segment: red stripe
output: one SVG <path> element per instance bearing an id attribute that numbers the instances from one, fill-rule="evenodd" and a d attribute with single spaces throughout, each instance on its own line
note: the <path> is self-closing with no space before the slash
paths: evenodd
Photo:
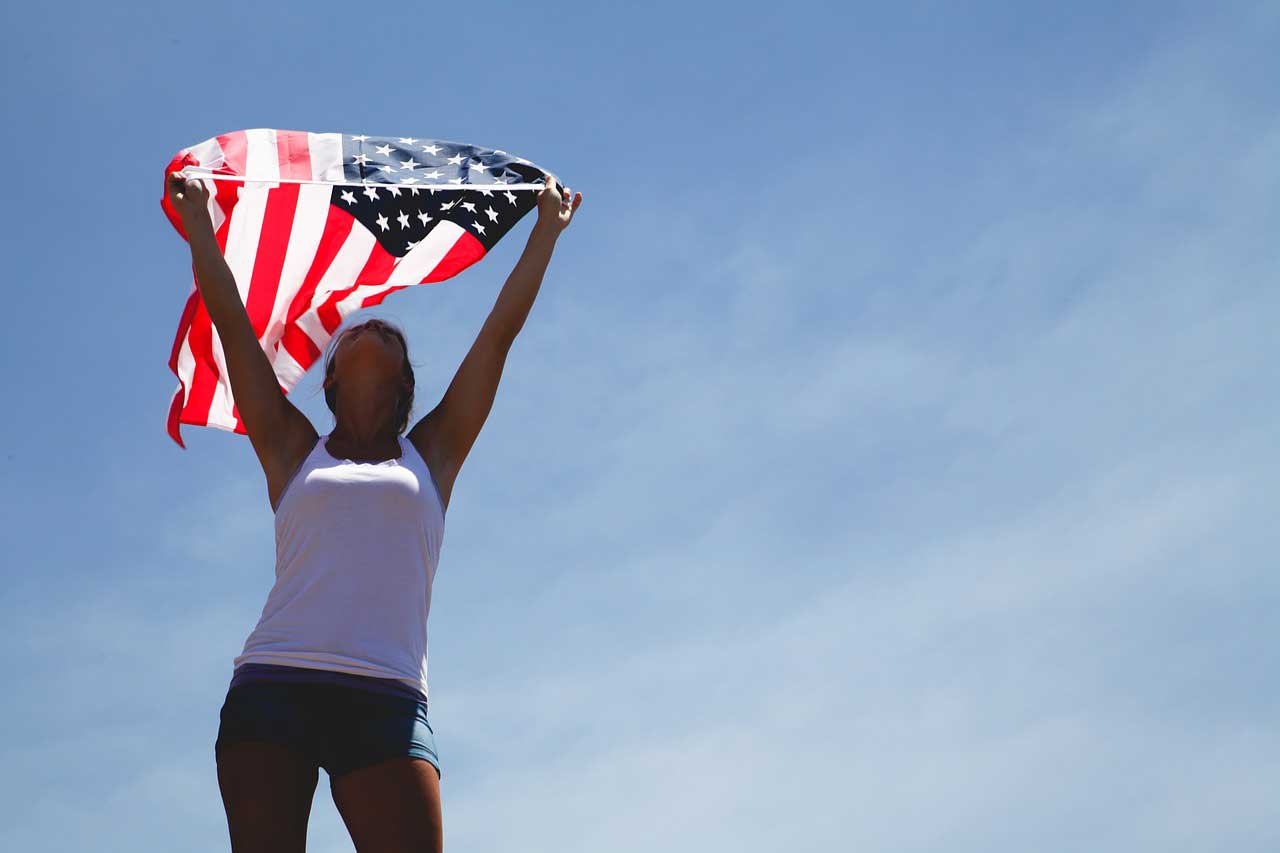
<path id="1" fill-rule="evenodd" d="M 280 346 L 305 370 L 321 357 L 321 352 L 312 339 L 296 325 L 296 320 L 310 309 L 316 288 L 343 245 L 349 237 L 356 220 L 348 213 L 334 206 L 330 206 L 317 251 L 302 284 L 292 300 L 285 318 L 285 327 L 281 337 Z"/>
<path id="2" fill-rule="evenodd" d="M 305 370 L 319 358 L 321 353 L 309 336 L 296 325 L 290 325 L 285 328 L 281 338 L 281 345 L 292 358 Z"/>
<path id="3" fill-rule="evenodd" d="M 291 303 L 285 319 L 286 325 L 291 325 L 310 308 L 315 289 L 348 237 L 356 220 L 352 215 L 330 204 L 322 235 L 315 257 L 301 286 Z M 302 361 L 298 363 L 305 368 L 311 363 Z"/>
<path id="4" fill-rule="evenodd" d="M 201 298 L 198 289 L 192 289 L 182 314 L 169 361 L 169 368 L 177 375 L 179 370 L 177 365 L 182 343 L 186 336 L 197 306 Z"/>
<path id="5" fill-rule="evenodd" d="M 325 329 L 332 335 L 341 323 L 342 318 L 337 308 L 337 303 L 350 294 L 361 284 L 384 284 L 395 269 L 396 258 L 375 241 L 366 262 L 352 284 L 346 288 L 331 292 L 316 310 L 317 315 Z"/>
<path id="6" fill-rule="evenodd" d="M 406 287 L 414 286 L 411 284 L 393 286 L 381 292 L 374 293 L 362 300 L 359 307 L 363 308 L 379 304 L 390 294 Z"/>
<path id="7" fill-rule="evenodd" d="M 469 232 L 464 231 L 446 255 L 434 269 L 419 283 L 428 283 L 442 280 L 455 275 L 482 258 L 486 251 L 483 244 Z"/>
<path id="8" fill-rule="evenodd" d="M 311 180 L 312 174 L 308 132 L 299 131 L 276 130 L 280 178 Z"/>
<path id="9" fill-rule="evenodd" d="M 256 337 L 260 339 L 266 332 L 274 305 L 298 202 L 300 184 L 283 184 L 268 191 L 247 298 L 246 309 Z"/>
<path id="10" fill-rule="evenodd" d="M 485 253 L 484 245 L 468 232 L 464 232 L 432 271 L 418 283 L 428 283 L 449 278 L 482 258 Z M 412 284 L 405 284 L 392 287 L 370 295 L 360 302 L 360 307 L 363 308 L 379 304 L 389 295 Z"/>
<path id="11" fill-rule="evenodd" d="M 211 350 L 212 326 L 205 304 L 200 300 L 189 333 L 189 341 L 195 364 L 191 387 L 180 419 L 183 424 L 206 425 L 217 381 L 217 366 L 213 359 Z"/>
<path id="12" fill-rule="evenodd" d="M 248 142 L 247 131 L 241 130 L 228 134 L 219 135 L 217 139 L 224 155 L 224 168 L 218 171 L 225 171 L 229 174 L 244 176 L 247 163 L 247 148 Z"/>
<path id="13" fill-rule="evenodd" d="M 171 401 L 166 426 L 168 434 L 179 446 L 185 448 L 185 444 L 180 435 L 179 418 L 184 396 L 184 386 L 179 386 Z"/>

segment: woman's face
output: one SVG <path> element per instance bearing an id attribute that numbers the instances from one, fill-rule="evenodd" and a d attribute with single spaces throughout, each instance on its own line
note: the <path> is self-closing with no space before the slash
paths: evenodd
<path id="1" fill-rule="evenodd" d="M 402 373 L 405 354 L 397 338 L 376 328 L 361 327 L 346 336 L 334 357 L 334 378 L 340 387 L 346 389 L 360 389 L 365 393 L 379 387 L 387 388 L 397 395 L 403 382 Z"/>

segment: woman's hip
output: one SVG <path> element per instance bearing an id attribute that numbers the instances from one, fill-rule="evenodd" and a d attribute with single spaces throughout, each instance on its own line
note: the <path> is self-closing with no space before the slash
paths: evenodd
<path id="1" fill-rule="evenodd" d="M 334 777 L 395 757 L 409 755 L 427 760 L 441 773 L 433 730 L 427 718 L 427 705 L 416 700 L 340 685 L 254 681 L 236 685 L 229 690 L 221 709 L 215 754 L 226 744 L 242 741 L 267 741 L 290 746 Z"/>

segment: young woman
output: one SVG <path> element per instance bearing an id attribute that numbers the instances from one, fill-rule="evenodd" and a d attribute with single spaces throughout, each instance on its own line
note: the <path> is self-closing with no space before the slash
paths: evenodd
<path id="1" fill-rule="evenodd" d="M 508 351 L 529 313 L 559 235 L 584 198 L 550 179 L 539 193 L 537 220 L 521 256 L 440 403 L 406 433 L 415 383 L 402 332 L 376 318 L 348 328 L 335 339 L 325 363 L 324 393 L 336 425 L 323 437 L 283 393 L 251 326 L 231 271 L 217 246 L 203 185 L 171 172 L 166 192 L 185 225 L 201 296 L 221 339 L 237 409 L 265 475 L 276 528 L 276 582 L 240 657 L 221 712 L 215 749 L 218 778 L 234 853 L 303 851 L 319 766 L 328 772 L 334 802 L 359 853 L 442 850 L 439 763 L 426 711 L 426 624 L 448 502 L 457 474 L 490 411 Z"/>

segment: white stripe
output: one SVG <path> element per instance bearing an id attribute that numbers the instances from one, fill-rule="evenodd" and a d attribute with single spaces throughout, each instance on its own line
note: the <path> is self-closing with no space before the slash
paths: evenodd
<path id="1" fill-rule="evenodd" d="M 308 140 L 311 162 L 312 178 L 318 181 L 327 182 L 340 180 L 344 177 L 341 133 L 308 133 Z"/>
<path id="2" fill-rule="evenodd" d="M 380 284 L 362 284 L 338 302 L 338 315 L 344 320 L 360 309 L 361 303 L 371 296 L 375 296 L 405 284 L 418 284 L 434 270 L 467 230 L 444 219 L 399 261 L 389 278 Z"/>
<path id="3" fill-rule="evenodd" d="M 274 183 L 280 181 L 279 153 L 276 130 L 267 128 L 245 130 L 247 146 L 245 173 L 259 175 L 264 182 Z"/>
<path id="4" fill-rule="evenodd" d="M 280 383 L 287 393 L 293 389 L 304 374 L 306 369 L 298 363 L 286 349 L 282 347 L 278 350 L 273 366 Z"/>
<path id="5" fill-rule="evenodd" d="M 230 392 L 230 382 L 225 361 L 225 356 L 216 325 L 211 322 L 210 333 L 210 340 L 212 353 L 219 372 L 218 380 L 213 393 L 208 416 L 208 425 L 234 430 L 235 423 L 233 405 Z"/>
<path id="6" fill-rule="evenodd" d="M 418 283 L 433 271 L 466 231 L 460 226 L 450 220 L 443 220 L 438 222 L 422 240 L 400 260 L 387 283 L 393 285 Z"/>
<path id="7" fill-rule="evenodd" d="M 283 384 L 291 389 L 294 382 L 286 382 L 275 359 L 281 354 L 288 354 L 279 345 L 289 307 L 304 281 L 317 252 L 328 216 L 331 191 L 321 186 L 310 185 L 301 187 L 279 280 L 274 306 L 263 340 L 272 356 L 272 361 Z"/>
<path id="8" fill-rule="evenodd" d="M 432 272 L 466 230 L 447 220 L 441 222 L 412 250 L 400 260 L 392 274 L 385 283 L 374 285 L 361 285 L 338 303 L 336 307 L 343 321 L 362 307 L 361 303 L 370 297 L 387 291 L 399 286 L 417 284 Z"/>
<path id="9" fill-rule="evenodd" d="M 222 148 L 216 136 L 187 149 L 186 150 L 194 156 L 202 168 L 213 169 L 223 165 L 225 158 Z"/>
<path id="10" fill-rule="evenodd" d="M 351 232 L 318 284 L 311 300 L 311 307 L 298 318 L 296 324 L 322 352 L 332 336 L 324 327 L 317 315 L 316 308 L 324 303 L 330 293 L 350 287 L 368 260 L 376 241 L 372 234 L 358 223 L 353 223 Z"/>
<path id="11" fill-rule="evenodd" d="M 384 283 L 361 285 L 337 304 L 339 315 L 344 319 L 359 309 L 365 299 L 401 285 L 417 284 L 435 269 L 466 231 L 451 221 L 444 220 L 438 223 L 417 246 L 400 259 L 388 280 Z"/>

